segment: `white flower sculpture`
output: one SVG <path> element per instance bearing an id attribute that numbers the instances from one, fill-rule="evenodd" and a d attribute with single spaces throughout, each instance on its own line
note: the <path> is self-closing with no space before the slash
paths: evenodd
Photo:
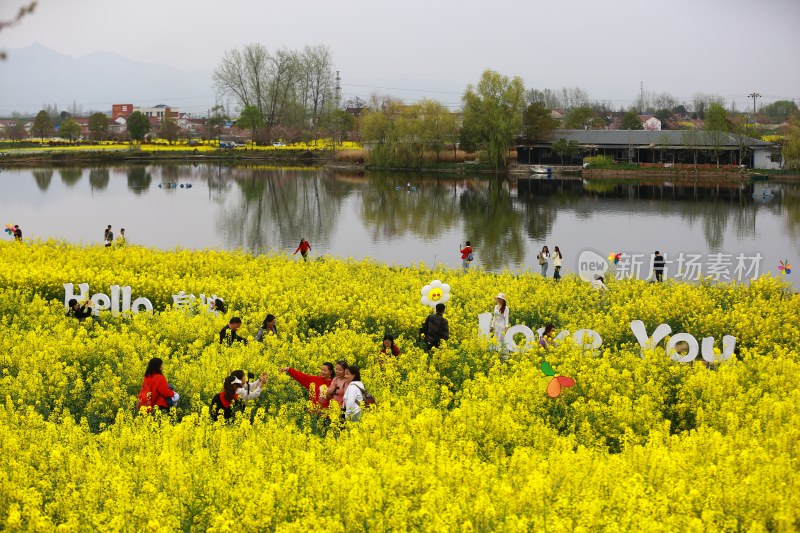
<path id="1" fill-rule="evenodd" d="M 444 284 L 439 280 L 433 280 L 431 283 L 423 287 L 421 291 L 421 304 L 434 308 L 440 303 L 446 303 L 450 298 L 450 287 L 448 284 Z"/>

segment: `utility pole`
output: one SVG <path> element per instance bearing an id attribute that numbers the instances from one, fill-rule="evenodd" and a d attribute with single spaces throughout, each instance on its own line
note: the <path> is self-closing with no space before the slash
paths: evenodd
<path id="1" fill-rule="evenodd" d="M 336 72 L 335 101 L 336 109 L 339 109 L 341 104 L 340 99 L 341 101 L 341 91 L 340 74 L 338 70 Z"/>
<path id="2" fill-rule="evenodd" d="M 756 99 L 762 97 L 760 96 L 763 96 L 756 92 L 754 92 L 750 94 L 749 93 L 748 98 L 753 98 L 753 124 L 754 130 L 757 122 L 756 117 Z"/>

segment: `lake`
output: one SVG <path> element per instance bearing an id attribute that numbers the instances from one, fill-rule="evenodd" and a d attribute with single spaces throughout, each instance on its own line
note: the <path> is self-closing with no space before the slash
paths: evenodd
<path id="1" fill-rule="evenodd" d="M 54 238 L 100 246 L 105 226 L 111 224 L 115 234 L 124 226 L 129 243 L 160 248 L 242 248 L 257 253 L 292 253 L 303 236 L 312 244 L 311 259 L 324 255 L 372 259 L 401 266 L 416 264 L 460 266 L 459 245 L 470 239 L 476 252 L 472 267 L 496 271 L 539 271 L 536 256 L 542 245 L 559 246 L 565 259 L 562 274 L 577 271 L 580 252 L 591 249 L 603 257 L 622 251 L 634 266 L 639 253 L 643 271 L 630 273 L 647 278 L 652 251 L 660 250 L 672 264 L 666 277 L 673 277 L 690 256 L 704 263 L 727 263 L 732 277 L 739 256 L 759 261 L 758 271 L 779 274 L 779 260 L 800 264 L 800 182 L 746 184 L 712 180 L 659 183 L 654 178 L 619 182 L 564 177 L 555 179 L 446 177 L 429 174 L 403 174 L 336 172 L 323 168 L 294 168 L 162 163 L 104 167 L 9 169 L 0 170 L 0 222 L 19 224 L 26 240 Z"/>

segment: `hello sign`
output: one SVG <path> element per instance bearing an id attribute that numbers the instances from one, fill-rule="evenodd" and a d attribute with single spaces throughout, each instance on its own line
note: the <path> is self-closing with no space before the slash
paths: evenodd
<path id="1" fill-rule="evenodd" d="M 83 283 L 77 285 L 80 291 L 78 295 L 74 295 L 74 285 L 70 283 L 63 284 L 65 291 L 64 302 L 65 308 L 69 308 L 68 303 L 70 299 L 82 300 L 91 299 L 93 314 L 98 315 L 101 310 L 110 310 L 115 317 L 121 312 L 131 312 L 135 314 L 139 312 L 141 308 L 148 312 L 153 313 L 153 305 L 147 298 L 141 297 L 131 301 L 132 295 L 132 290 L 130 286 L 111 285 L 111 296 L 101 293 L 95 294 L 89 298 L 89 284 Z"/>
<path id="2" fill-rule="evenodd" d="M 709 362 L 727 360 L 733 355 L 737 338 L 730 335 L 723 336 L 721 353 L 717 358 L 714 353 L 715 338 L 711 337 L 703 338 L 700 345 L 693 335 L 686 333 L 678 333 L 670 337 L 665 347 L 666 351 L 675 362 L 686 363 L 695 360 L 698 354 L 702 354 L 702 358 Z M 539 328 L 535 334 L 528 326 L 518 324 L 511 327 L 505 332 L 503 344 L 510 351 L 521 352 L 525 351 L 535 344 L 544 332 L 544 328 Z M 632 331 L 642 350 L 642 358 L 646 350 L 655 348 L 662 340 L 672 332 L 671 327 L 666 324 L 660 324 L 654 331 L 652 336 L 648 336 L 644 323 L 640 320 L 629 323 Z M 580 346 L 585 350 L 596 350 L 602 346 L 602 338 L 596 331 L 589 329 L 581 329 L 572 334 L 566 330 L 562 330 L 554 339 L 559 341 L 571 336 L 576 345 Z M 478 316 L 480 335 L 488 340 L 490 336 L 492 313 L 483 313 Z M 675 351 L 675 346 L 683 340 L 688 344 L 688 352 L 684 354 Z M 525 342 L 522 346 L 518 346 L 514 339 L 517 334 L 522 334 L 525 338 Z"/>

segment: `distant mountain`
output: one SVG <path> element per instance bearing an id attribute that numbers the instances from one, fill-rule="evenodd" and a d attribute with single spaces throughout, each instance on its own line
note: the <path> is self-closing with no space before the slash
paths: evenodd
<path id="1" fill-rule="evenodd" d="M 206 71 L 187 71 L 164 65 L 135 62 L 114 53 L 99 52 L 76 58 L 64 55 L 38 44 L 23 48 L 8 50 L 8 58 L 0 63 L 0 117 L 9 115 L 13 112 L 34 113 L 47 104 L 57 104 L 60 110 L 65 110 L 75 102 L 86 112 L 90 110 L 109 111 L 113 103 L 128 103 L 144 107 L 166 104 L 197 115 L 204 114 L 215 102 L 211 78 L 213 73 Z"/>

